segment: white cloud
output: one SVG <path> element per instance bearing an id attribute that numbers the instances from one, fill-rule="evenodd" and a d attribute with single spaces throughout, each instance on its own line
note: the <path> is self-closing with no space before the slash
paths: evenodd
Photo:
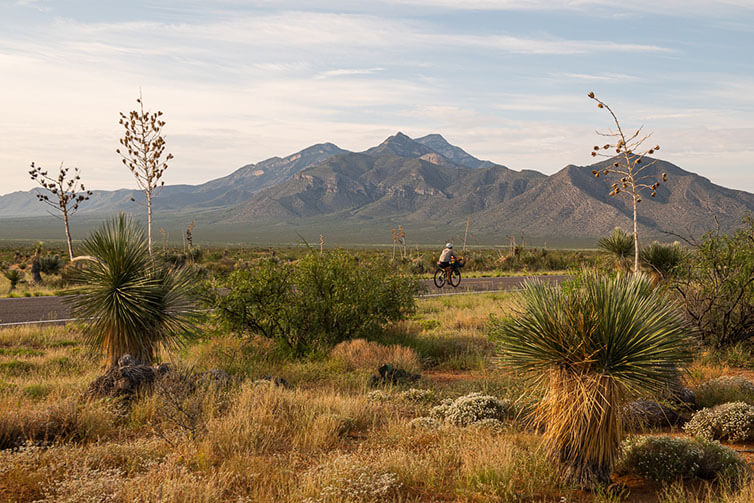
<path id="1" fill-rule="evenodd" d="M 385 70 L 381 67 L 374 67 L 376 68 L 354 69 L 342 69 L 330 70 L 319 73 L 316 77 L 318 79 L 323 79 L 328 78 L 349 76 L 362 75 L 371 75 Z"/>

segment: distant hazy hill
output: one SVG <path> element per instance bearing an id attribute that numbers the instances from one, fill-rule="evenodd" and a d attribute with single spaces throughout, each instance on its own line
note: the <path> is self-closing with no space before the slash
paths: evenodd
<path id="1" fill-rule="evenodd" d="M 253 193 L 284 181 L 299 171 L 345 151 L 330 143 L 314 145 L 284 158 L 274 157 L 258 163 L 244 166 L 229 175 L 198 185 L 166 185 L 154 200 L 154 211 L 167 210 L 174 212 L 187 212 L 223 208 L 229 208 L 247 201 Z M 139 208 L 131 199 L 143 200 L 143 194 L 137 190 L 122 189 L 114 191 L 95 191 L 90 200 L 82 203 L 79 214 L 111 213 Z M 0 197 L 0 218 L 47 215 L 47 206 L 38 202 L 34 194 L 42 189 L 33 189 L 32 191 L 11 193 Z"/>
<path id="2" fill-rule="evenodd" d="M 329 143 L 318 144 L 283 158 L 276 157 L 240 168 L 227 176 L 198 185 L 167 185 L 155 200 L 156 214 L 169 215 L 182 222 L 192 219 L 224 229 L 272 229 L 281 234 L 287 229 L 317 228 L 325 231 L 339 229 L 356 229 L 368 238 L 371 229 L 383 230 L 388 222 L 411 224 L 433 236 L 449 226 L 456 228 L 471 216 L 475 233 L 492 237 L 523 230 L 529 236 L 588 238 L 605 234 L 618 224 L 628 229 L 631 222 L 631 209 L 626 198 L 608 196 L 610 182 L 604 178 L 597 179 L 590 173 L 604 165 L 568 166 L 550 176 L 534 171 L 515 171 L 494 163 L 478 159 L 434 133 L 414 140 L 399 132 L 378 145 L 360 153 L 349 152 Z M 653 237 L 670 230 L 681 234 L 698 234 L 713 227 L 715 216 L 724 230 L 736 226 L 744 215 L 754 212 L 754 194 L 721 187 L 665 161 L 657 160 L 647 171 L 652 174 L 668 173 L 669 181 L 658 189 L 656 198 L 646 197 L 640 208 L 640 226 Z M 136 190 L 99 191 L 81 208 L 81 217 L 92 220 L 124 209 L 133 211 L 141 208 L 129 200 L 141 194 Z M 0 219 L 46 215 L 46 207 L 35 200 L 35 191 L 17 192 L 0 197 Z"/>

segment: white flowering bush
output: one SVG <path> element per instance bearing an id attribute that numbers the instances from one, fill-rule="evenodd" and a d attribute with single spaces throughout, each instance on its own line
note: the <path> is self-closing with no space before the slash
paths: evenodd
<path id="1" fill-rule="evenodd" d="M 754 406 L 754 382 L 739 376 L 722 376 L 705 382 L 698 387 L 695 392 L 695 399 L 697 404 L 702 407 L 713 407 L 721 404 L 733 402 L 744 402 Z"/>
<path id="2" fill-rule="evenodd" d="M 627 439 L 623 444 L 622 455 L 617 466 L 617 473 L 622 474 L 634 474 L 660 482 L 671 482 L 685 478 L 699 478 L 707 480 L 724 480 L 733 484 L 749 474 L 748 465 L 735 451 L 722 445 L 716 441 L 660 436 L 640 436 Z"/>
<path id="3" fill-rule="evenodd" d="M 408 426 L 417 429 L 436 429 L 442 427 L 442 422 L 436 418 L 430 417 L 418 417 L 408 422 Z"/>
<path id="4" fill-rule="evenodd" d="M 501 400 L 493 396 L 487 395 L 478 392 L 474 392 L 460 397 L 455 400 L 448 399 L 444 400 L 430 411 L 430 417 L 440 420 L 443 420 L 451 424 L 459 426 L 466 426 L 487 419 L 494 419 L 501 421 L 505 419 L 511 410 L 511 403 L 506 400 Z"/>
<path id="5" fill-rule="evenodd" d="M 689 422 L 684 426 L 684 430 L 691 435 L 710 440 L 726 440 L 732 442 L 742 442 L 754 439 L 754 406 L 741 402 L 734 402 L 703 409 L 694 414 Z"/>
<path id="6" fill-rule="evenodd" d="M 396 497 L 401 484 L 396 474 L 383 469 L 376 465 L 365 463 L 354 455 L 343 455 L 324 465 L 316 467 L 305 474 L 305 478 L 311 479 L 315 487 L 319 488 L 319 492 L 316 496 L 303 499 L 304 503 L 375 503 L 385 501 Z"/>
<path id="7" fill-rule="evenodd" d="M 367 393 L 367 400 L 371 402 L 383 402 L 389 400 L 390 396 L 389 394 L 381 390 L 374 390 Z"/>
<path id="8" fill-rule="evenodd" d="M 417 403 L 429 403 L 435 400 L 436 396 L 432 390 L 412 388 L 398 394 L 399 399 L 406 401 Z"/>
<path id="9" fill-rule="evenodd" d="M 645 436 L 641 437 L 632 437 L 623 442 L 623 454 L 616 468 L 619 474 L 634 474 L 660 482 L 670 482 L 681 478 L 692 477 L 699 469 L 703 451 L 699 444 L 688 439 L 662 436 Z"/>

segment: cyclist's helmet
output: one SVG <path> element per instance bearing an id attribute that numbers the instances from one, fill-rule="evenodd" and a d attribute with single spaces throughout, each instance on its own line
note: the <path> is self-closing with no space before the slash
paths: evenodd
<path id="1" fill-rule="evenodd" d="M 453 248 L 453 244 L 451 243 L 446 243 L 446 248 L 452 249 Z"/>

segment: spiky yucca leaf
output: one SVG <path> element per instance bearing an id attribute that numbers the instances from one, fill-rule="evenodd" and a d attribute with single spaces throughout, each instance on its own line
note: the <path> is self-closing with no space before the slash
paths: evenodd
<path id="1" fill-rule="evenodd" d="M 10 282 L 9 292 L 14 290 L 19 282 L 23 280 L 24 276 L 23 271 L 16 269 L 6 269 L 2 270 L 3 276 Z"/>
<path id="2" fill-rule="evenodd" d="M 545 429 L 545 440 L 552 456 L 564 465 L 568 474 L 577 482 L 585 485 L 607 482 L 617 457 L 623 435 L 622 409 L 631 396 L 663 389 L 676 375 L 676 368 L 690 359 L 688 331 L 682 314 L 670 300 L 653 288 L 647 277 L 640 274 L 627 277 L 607 278 L 587 275 L 581 288 L 565 291 L 558 287 L 540 283 L 527 283 L 516 317 L 509 323 L 500 324 L 495 330 L 503 362 L 516 370 L 526 372 L 547 389 L 546 397 L 537 411 L 538 418 Z"/>
<path id="3" fill-rule="evenodd" d="M 685 255 L 684 251 L 679 244 L 661 244 L 655 241 L 650 245 L 642 249 L 640 253 L 640 260 L 650 271 L 654 275 L 659 279 L 667 278 L 673 275 L 678 269 L 685 259 Z"/>
<path id="4" fill-rule="evenodd" d="M 83 243 L 82 251 L 93 258 L 80 271 L 77 279 L 86 285 L 69 298 L 75 316 L 85 320 L 85 334 L 92 348 L 103 352 L 109 365 L 114 365 L 123 354 L 128 353 L 144 363 L 151 363 L 160 348 L 172 349 L 180 346 L 184 337 L 192 333 L 192 321 L 197 311 L 188 299 L 193 280 L 187 269 L 171 270 L 151 260 L 142 229 L 122 213 L 92 233 Z"/>

